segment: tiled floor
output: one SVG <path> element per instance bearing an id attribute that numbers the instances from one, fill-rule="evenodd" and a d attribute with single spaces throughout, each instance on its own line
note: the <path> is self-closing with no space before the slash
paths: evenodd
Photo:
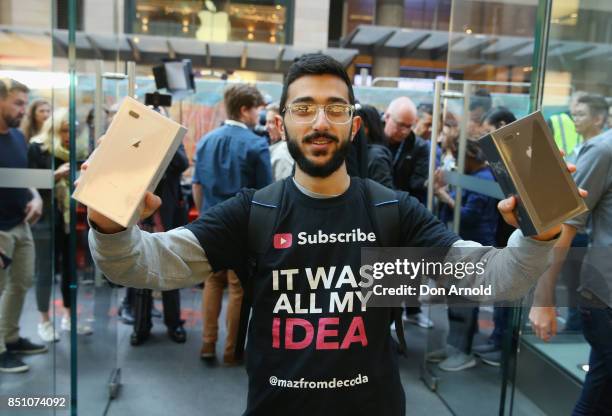
<path id="1" fill-rule="evenodd" d="M 240 415 L 245 406 L 247 380 L 243 367 L 231 368 L 203 363 L 199 358 L 201 330 L 201 289 L 183 289 L 182 294 L 182 312 L 188 334 L 188 343 L 180 345 L 173 343 L 167 336 L 165 327 L 160 319 L 154 319 L 153 336 L 143 345 L 133 348 L 129 343 L 131 328 L 117 321 L 116 312 L 123 290 L 89 286 L 82 286 L 79 291 L 80 316 L 94 327 L 94 335 L 78 337 L 77 383 L 78 393 L 77 407 L 79 415 L 109 415 L 118 416 L 139 414 L 154 415 Z M 400 371 L 406 393 L 407 415 L 451 415 L 443 400 L 454 408 L 456 414 L 495 414 L 499 401 L 499 370 L 482 365 L 461 373 L 443 374 L 438 395 L 427 388 L 420 379 L 419 366 L 427 344 L 430 349 L 443 342 L 445 325 L 444 311 L 441 307 L 433 310 L 432 317 L 436 322 L 436 330 L 430 331 L 407 325 L 408 359 L 400 359 Z M 0 375 L 0 394 L 68 394 L 70 390 L 70 351 L 68 333 L 62 333 L 62 341 L 52 345 L 49 353 L 25 358 L 32 368 L 27 374 Z M 36 328 L 38 319 L 32 290 L 28 297 L 22 320 L 23 334 L 37 341 Z M 121 388 L 117 398 L 109 402 L 109 379 L 113 368 L 121 368 Z M 19 414 L 53 414 L 48 412 L 25 411 Z M 156 307 L 161 310 L 161 302 L 156 299 Z"/>
<path id="2" fill-rule="evenodd" d="M 82 286 L 79 291 L 80 316 L 94 327 L 94 335 L 78 336 L 77 385 L 78 393 L 77 407 L 79 415 L 131 415 L 136 414 L 159 415 L 239 415 L 245 408 L 247 381 L 243 367 L 227 368 L 220 365 L 207 365 L 199 359 L 201 328 L 200 304 L 202 295 L 200 289 L 186 289 L 182 291 L 182 308 L 188 334 L 188 343 L 181 345 L 173 343 L 167 336 L 162 321 L 155 318 L 152 336 L 143 346 L 133 347 L 128 343 L 132 328 L 116 321 L 116 312 L 122 293 L 122 289 L 109 289 L 104 286 L 93 290 L 93 286 Z M 61 341 L 51 345 L 49 353 L 23 358 L 31 367 L 29 372 L 22 374 L 0 374 L 0 394 L 70 394 L 70 349 L 68 333 L 63 332 Z M 426 337 L 418 335 L 419 329 L 407 332 L 411 340 L 409 358 L 401 361 L 401 374 L 406 392 L 409 415 L 451 415 L 442 401 L 419 380 L 419 362 Z M 39 320 L 35 305 L 34 295 L 32 290 L 28 295 L 21 322 L 23 335 L 37 341 L 36 326 Z M 118 397 L 108 403 L 108 382 L 113 368 L 121 368 L 121 389 Z M 28 411 L 19 414 L 43 415 L 54 414 L 50 411 Z M 56 301 L 57 326 L 61 315 L 60 301 Z M 161 302 L 156 300 L 156 307 L 161 309 Z M 57 415 L 69 414 L 58 410 Z"/>

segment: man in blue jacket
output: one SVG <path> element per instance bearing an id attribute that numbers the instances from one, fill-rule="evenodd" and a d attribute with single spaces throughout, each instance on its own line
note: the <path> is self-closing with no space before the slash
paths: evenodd
<path id="1" fill-rule="evenodd" d="M 236 84 L 227 88 L 224 94 L 224 102 L 228 118 L 222 126 L 206 134 L 197 145 L 193 178 L 193 195 L 196 206 L 201 215 L 213 206 L 230 198 L 244 188 L 262 188 L 272 182 L 270 154 L 267 142 L 251 130 L 258 122 L 260 108 L 264 103 L 264 99 L 256 87 L 244 84 Z M 227 282 L 229 292 L 227 314 L 227 336 L 225 345 L 224 360 L 225 364 L 236 364 L 234 353 L 242 299 L 242 290 L 237 275 L 231 270 L 223 270 L 214 274 L 206 283 L 203 293 L 203 344 L 200 355 L 202 359 L 214 359 L 223 289 Z"/>
<path id="2" fill-rule="evenodd" d="M 38 354 L 48 351 L 46 346 L 33 343 L 20 336 L 19 322 L 26 294 L 33 281 L 35 258 L 34 243 L 30 226 L 37 222 L 42 213 L 42 200 L 36 189 L 0 187 L 0 253 L 5 257 L 0 259 L 0 372 L 9 373 L 26 372 L 30 367 L 20 359 L 20 355 Z M 29 90 L 25 85 L 10 79 L 0 81 L 0 168 L 27 169 L 27 146 L 24 136 L 17 128 L 26 111 Z"/>

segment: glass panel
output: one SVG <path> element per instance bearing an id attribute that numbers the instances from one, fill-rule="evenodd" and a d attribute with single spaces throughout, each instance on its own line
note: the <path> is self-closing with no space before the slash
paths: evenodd
<path id="1" fill-rule="evenodd" d="M 70 162 L 71 178 L 65 185 L 73 192 L 72 180 L 76 178 L 82 162 L 86 160 L 96 145 L 97 139 L 94 126 L 99 125 L 100 135 L 108 124 L 107 116 L 115 103 L 126 94 L 127 79 L 117 74 L 125 71 L 125 64 L 119 61 L 119 52 L 122 44 L 117 41 L 118 17 L 117 3 L 81 2 L 72 0 L 62 3 L 64 28 L 53 31 L 54 69 L 68 76 L 71 83 L 55 91 L 54 111 L 63 118 L 59 128 L 68 127 L 71 141 L 56 143 L 55 157 L 58 163 Z M 70 387 L 72 394 L 72 414 L 103 415 L 118 387 L 117 366 L 117 292 L 95 268 L 90 255 L 87 240 L 88 227 L 85 207 L 64 195 L 66 190 L 62 189 L 61 208 L 57 211 L 65 226 L 61 231 L 64 239 L 63 255 L 68 255 L 69 261 L 63 281 L 70 280 L 70 285 L 63 285 L 65 315 L 62 326 L 70 330 L 71 339 L 70 372 Z M 100 103 L 96 102 L 97 75 L 107 74 L 99 90 L 102 99 Z M 86 34 L 96 33 L 95 40 Z M 96 115 L 100 116 L 102 120 L 96 120 Z"/>
<path id="2" fill-rule="evenodd" d="M 60 271 L 54 261 L 55 239 L 54 215 L 56 207 L 53 189 L 53 162 L 50 152 L 43 139 L 53 123 L 51 116 L 54 89 L 67 80 L 52 72 L 52 39 L 42 31 L 51 29 L 53 12 L 51 2 L 39 5 L 38 31 L 24 30 L 20 14 L 23 10 L 18 1 L 0 2 L 0 83 L 0 111 L 3 115 L 0 125 L 0 139 L 2 150 L 0 154 L 0 250 L 5 256 L 6 269 L 0 269 L 0 364 L 0 391 L 4 397 L 19 397 L 65 395 L 64 409 L 68 409 L 69 381 L 68 367 L 70 352 L 69 336 L 60 332 L 61 296 L 55 271 Z M 40 194 L 42 205 L 40 219 L 34 223 L 24 222 L 24 211 L 28 202 L 32 201 L 31 188 Z M 41 410 L 38 414 L 54 414 L 52 409 Z M 28 93 L 11 79 L 29 87 Z M 57 335 L 59 342 L 52 342 Z"/>
<path id="3" fill-rule="evenodd" d="M 612 15 L 612 6 L 607 2 L 566 1 L 552 0 L 549 40 L 544 78 L 542 108 L 559 147 L 565 150 L 569 160 L 577 162 L 579 169 L 591 171 L 596 162 L 585 159 L 582 148 L 610 128 L 608 110 L 612 88 L 608 71 L 612 39 L 609 22 Z M 597 348 L 593 349 L 586 340 L 610 339 L 612 334 L 604 329 L 597 332 L 589 331 L 593 326 L 583 326 L 583 316 L 591 316 L 591 311 L 609 312 L 611 300 L 593 281 L 592 271 L 581 268 L 587 261 L 585 257 L 586 244 L 590 246 L 586 255 L 592 255 L 602 244 L 600 238 L 605 229 L 599 220 L 608 216 L 602 213 L 606 204 L 600 196 L 590 202 L 592 225 L 574 238 L 570 254 L 561 271 L 555 291 L 556 307 L 547 308 L 548 316 L 555 317 L 558 333 L 547 343 L 537 337 L 530 323 L 525 322 L 518 361 L 516 387 L 548 414 L 570 414 L 579 397 L 589 366 L 589 354 L 592 350 L 597 358 Z M 581 314 L 581 308 L 590 292 L 604 303 L 598 308 L 585 310 L 585 315 Z M 530 381 L 535 371 L 549 375 L 546 389 Z M 587 263 L 597 267 L 602 263 L 592 258 Z M 524 321 L 528 321 L 529 309 L 524 310 Z M 597 362 L 591 362 L 590 368 L 597 367 Z M 588 175 L 591 181 L 596 172 Z M 550 391 L 558 392 L 551 396 Z"/>
<path id="4" fill-rule="evenodd" d="M 458 414 L 491 414 L 499 412 L 505 393 L 504 379 L 512 373 L 511 349 L 511 321 L 515 308 L 508 305 L 482 305 L 447 307 L 445 302 L 437 303 L 435 299 L 429 299 L 434 303 L 428 309 L 430 318 L 434 323 L 434 328 L 427 333 L 427 352 L 433 355 L 425 364 L 424 371 L 435 386 L 438 393 L 450 408 Z M 504 107 L 518 117 L 528 114 L 530 105 L 528 87 L 522 84 L 487 81 L 447 81 L 445 94 L 448 98 L 442 99 L 441 112 L 444 116 L 444 130 L 440 135 L 445 139 L 440 143 L 444 155 L 450 139 L 458 146 L 461 130 L 461 120 L 465 120 L 466 139 L 478 138 L 486 131 L 480 123 L 481 117 L 476 115 L 476 107 L 473 103 L 481 104 L 483 101 L 478 94 L 484 89 L 489 90 L 492 109 Z M 498 222 L 499 232 L 494 241 L 481 241 L 481 243 L 504 246 L 511 230 L 502 229 Z M 448 357 L 455 357 L 457 362 L 432 362 L 436 353 L 445 349 Z M 466 355 L 462 357 L 466 364 L 475 368 L 458 369 L 461 353 Z M 448 224 L 460 234 L 470 232 L 463 227 L 453 227 L 453 220 Z M 475 356 L 487 345 L 493 349 L 479 358 Z M 477 399 L 465 401 L 466 394 Z M 468 190 L 478 192 L 477 188 Z"/>
<path id="5" fill-rule="evenodd" d="M 444 169 L 461 170 L 461 135 L 464 130 L 465 140 L 478 139 L 489 130 L 501 127 L 491 121 L 507 109 L 512 114 L 504 124 L 527 114 L 530 109 L 530 85 L 537 4 L 514 4 L 510 2 L 490 2 L 471 0 L 453 0 L 449 11 L 437 10 L 437 25 L 448 31 L 445 39 L 447 63 L 439 110 L 443 126 L 440 141 Z M 513 392 L 507 389 L 507 379 L 513 376 L 512 319 L 518 309 L 507 305 L 477 305 L 464 302 L 459 306 L 447 306 L 444 300 L 429 299 L 434 302 L 429 308 L 430 317 L 436 326 L 428 332 L 427 351 L 423 372 L 425 378 L 455 414 L 486 415 L 507 413 L 506 398 Z M 510 229 L 506 230 L 499 221 L 494 225 L 498 231 L 492 241 L 479 241 L 484 244 L 505 245 Z M 538 408 L 523 400 L 512 409 L 517 414 L 538 414 Z M 471 230 L 459 226 L 461 219 L 459 215 L 456 221 L 450 221 L 448 225 L 461 235 L 470 235 Z M 415 4 L 421 14 L 433 13 L 425 7 L 418 8 Z M 478 191 L 478 189 L 462 189 L 461 193 Z M 473 171 L 464 171 L 465 175 L 474 175 Z M 451 192 L 458 193 L 459 189 L 451 187 Z M 516 397 L 521 397 L 521 391 L 516 391 Z M 445 208 L 439 205 L 433 210 Z"/>

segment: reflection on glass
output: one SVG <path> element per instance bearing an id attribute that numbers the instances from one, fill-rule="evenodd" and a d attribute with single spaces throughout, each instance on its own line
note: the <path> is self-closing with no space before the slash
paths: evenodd
<path id="1" fill-rule="evenodd" d="M 131 20 L 131 29 L 133 33 L 138 33 L 162 36 L 173 36 L 193 38 L 204 41 L 220 42 L 233 41 L 249 41 L 279 44 L 285 43 L 287 19 L 287 7 L 284 2 L 266 1 L 262 2 L 245 0 L 239 1 L 220 0 L 214 1 L 185 1 L 177 2 L 161 0 L 135 0 L 135 12 Z"/>
<path id="2" fill-rule="evenodd" d="M 599 261 L 594 261 L 592 251 L 601 244 L 601 235 L 608 235 L 599 222 L 602 201 L 598 199 L 589 206 L 594 225 L 574 237 L 571 243 L 572 249 L 561 270 L 554 293 L 555 305 L 529 311 L 531 320 L 524 328 L 523 348 L 518 357 L 517 387 L 527 395 L 529 400 L 549 414 L 570 414 L 578 401 L 589 367 L 589 357 L 593 346 L 585 341 L 585 337 L 591 340 L 612 336 L 603 329 L 593 335 L 592 324 L 585 326 L 585 322 L 596 322 L 598 314 L 591 309 L 581 307 L 589 293 L 606 293 L 597 289 L 589 291 L 596 279 L 600 284 L 608 278 L 595 279 L 586 264 L 600 265 Z M 542 109 L 559 148 L 565 151 L 567 159 L 589 170 L 597 164 L 597 158 L 590 160 L 586 166 L 585 154 L 602 153 L 599 151 L 583 152 L 582 150 L 608 129 L 610 80 L 606 70 L 612 39 L 606 30 L 612 11 L 608 3 L 595 4 L 575 0 L 567 1 L 553 0 Z M 544 389 L 529 382 L 530 369 L 536 367 L 552 383 L 546 388 L 568 392 L 561 397 L 548 395 Z M 556 326 L 549 341 L 545 343 L 540 327 L 545 323 Z M 603 302 L 597 310 L 609 312 L 609 301 L 602 298 Z M 587 399 L 579 404 L 583 411 L 594 404 Z"/>

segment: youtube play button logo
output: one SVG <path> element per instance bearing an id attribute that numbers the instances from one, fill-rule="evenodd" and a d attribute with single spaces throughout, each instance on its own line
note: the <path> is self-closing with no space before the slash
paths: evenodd
<path id="1" fill-rule="evenodd" d="M 279 234 L 275 234 L 273 240 L 273 245 L 275 249 L 286 249 L 291 247 L 292 245 L 292 234 L 290 233 L 281 233 Z"/>

